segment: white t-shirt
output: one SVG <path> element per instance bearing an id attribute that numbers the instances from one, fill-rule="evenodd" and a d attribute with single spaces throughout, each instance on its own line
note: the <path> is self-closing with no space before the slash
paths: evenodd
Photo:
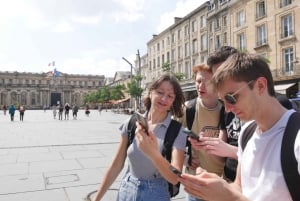
<path id="1" fill-rule="evenodd" d="M 241 165 L 241 183 L 243 194 L 252 201 L 269 201 L 280 200 L 288 201 L 292 200 L 284 178 L 281 166 L 281 147 L 284 131 L 289 118 L 294 111 L 295 110 L 288 110 L 272 128 L 262 133 L 257 129 L 250 140 L 248 142 L 243 152 L 240 146 L 238 148 L 238 159 Z M 300 131 L 299 129 L 295 142 L 294 150 L 296 158 L 298 162 L 298 171 L 300 175 Z M 244 129 L 252 122 L 247 122 L 242 128 L 239 140 L 240 145 Z"/>

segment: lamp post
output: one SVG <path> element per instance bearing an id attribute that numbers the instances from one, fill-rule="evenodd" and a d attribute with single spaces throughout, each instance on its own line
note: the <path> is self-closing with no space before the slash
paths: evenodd
<path id="1" fill-rule="evenodd" d="M 129 62 L 126 58 L 122 57 L 123 60 L 127 62 L 130 66 L 131 68 L 130 75 L 130 79 L 132 82 L 132 71 L 133 67 L 132 63 Z M 132 100 L 130 97 L 130 102 L 128 103 L 130 103 L 129 107 L 132 108 Z"/>

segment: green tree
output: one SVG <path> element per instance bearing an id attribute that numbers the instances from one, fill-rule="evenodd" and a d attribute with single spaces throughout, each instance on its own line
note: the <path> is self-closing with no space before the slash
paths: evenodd
<path id="1" fill-rule="evenodd" d="M 130 83 L 127 84 L 127 91 L 130 95 L 130 96 L 135 98 L 136 100 L 137 101 L 139 100 L 140 101 L 143 91 L 144 90 L 140 87 L 141 79 L 142 81 L 142 76 L 138 75 L 137 75 L 135 76 L 134 76 Z M 139 105 L 138 102 L 137 103 L 137 105 Z"/>
<path id="2" fill-rule="evenodd" d="M 125 91 L 125 86 L 123 85 L 117 85 L 113 87 L 110 91 L 110 95 L 111 99 L 117 100 L 121 99 L 125 97 L 123 91 L 124 89 Z"/>
<path id="3" fill-rule="evenodd" d="M 179 81 L 183 80 L 185 76 L 183 73 L 175 73 L 171 71 L 171 66 L 169 62 L 166 62 L 162 64 L 162 71 L 165 72 L 169 72 L 173 74 L 178 80 Z"/>

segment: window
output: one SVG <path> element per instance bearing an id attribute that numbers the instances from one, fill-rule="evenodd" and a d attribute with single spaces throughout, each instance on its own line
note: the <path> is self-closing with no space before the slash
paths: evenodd
<path id="1" fill-rule="evenodd" d="M 266 13 L 265 8 L 265 3 L 264 1 L 260 1 L 256 3 L 256 18 L 260 18 L 264 17 Z"/>
<path id="2" fill-rule="evenodd" d="M 187 25 L 186 24 L 184 28 L 185 32 L 185 37 L 188 37 L 189 33 L 189 26 Z"/>
<path id="3" fill-rule="evenodd" d="M 160 67 L 160 57 L 157 57 L 157 67 Z"/>
<path id="4" fill-rule="evenodd" d="M 257 46 L 262 46 L 260 45 L 266 44 L 267 40 L 266 42 L 266 32 L 265 25 L 260 25 L 262 26 L 258 26 L 257 29 Z"/>
<path id="5" fill-rule="evenodd" d="M 242 34 L 238 34 L 237 38 L 238 42 L 237 40 L 238 46 L 238 48 L 241 50 L 245 50 L 246 49 L 245 46 L 245 37 L 244 33 L 240 33 Z"/>
<path id="6" fill-rule="evenodd" d="M 220 25 L 221 27 L 220 22 L 220 18 L 217 18 L 216 21 L 215 27 L 216 29 L 220 29 Z"/>
<path id="7" fill-rule="evenodd" d="M 223 26 L 227 26 L 228 20 L 226 15 L 222 17 L 222 20 Z"/>
<path id="8" fill-rule="evenodd" d="M 175 53 L 175 49 L 172 49 L 171 52 L 171 61 L 175 61 L 175 55 L 176 57 Z"/>
<path id="9" fill-rule="evenodd" d="M 164 49 L 164 40 L 162 40 L 162 49 Z"/>
<path id="10" fill-rule="evenodd" d="M 170 52 L 167 52 L 167 62 L 170 62 Z"/>
<path id="11" fill-rule="evenodd" d="M 215 44 L 215 49 L 219 49 L 221 46 L 221 39 L 220 35 L 216 35 Z"/>
<path id="12" fill-rule="evenodd" d="M 211 49 L 209 49 L 211 53 L 213 50 L 213 46 L 214 48 L 213 43 L 213 39 L 214 38 L 210 37 L 209 42 L 209 47 Z"/>
<path id="13" fill-rule="evenodd" d="M 189 62 L 185 62 L 185 77 L 186 79 L 190 79 L 191 75 L 191 71 L 190 64 Z"/>
<path id="14" fill-rule="evenodd" d="M 178 33 L 178 40 L 181 40 L 181 30 L 179 29 L 177 33 Z"/>
<path id="15" fill-rule="evenodd" d="M 192 32 L 196 32 L 197 30 L 197 21 L 195 20 L 193 21 L 192 22 Z"/>
<path id="16" fill-rule="evenodd" d="M 157 68 L 156 67 L 156 61 L 157 60 L 153 59 L 153 69 Z"/>
<path id="17" fill-rule="evenodd" d="M 237 27 L 240 27 L 244 25 L 245 23 L 245 14 L 244 10 L 242 10 L 238 12 L 237 15 Z"/>
<path id="18" fill-rule="evenodd" d="M 201 55 L 201 63 L 206 63 L 207 61 L 207 55 Z"/>
<path id="19" fill-rule="evenodd" d="M 162 55 L 162 64 L 166 63 L 165 62 L 165 57 L 163 53 Z"/>
<path id="20" fill-rule="evenodd" d="M 182 58 L 182 47 L 180 46 L 178 46 L 178 58 Z"/>
<path id="21" fill-rule="evenodd" d="M 213 30 L 213 23 L 211 23 L 213 22 L 209 23 L 209 31 L 212 32 Z"/>
<path id="22" fill-rule="evenodd" d="M 189 48 L 189 43 L 185 43 L 185 57 L 190 56 L 190 50 L 189 52 L 190 46 Z"/>
<path id="23" fill-rule="evenodd" d="M 290 5 L 292 2 L 292 0 L 280 0 L 280 7 L 284 7 Z"/>
<path id="24" fill-rule="evenodd" d="M 171 36 L 172 37 L 171 42 L 174 43 L 175 43 L 175 34 L 173 32 Z"/>
<path id="25" fill-rule="evenodd" d="M 292 15 L 287 15 L 283 17 L 282 18 L 282 36 L 283 38 L 288 37 L 292 35 L 293 35 L 293 22 Z"/>
<path id="26" fill-rule="evenodd" d="M 287 48 L 283 49 L 283 59 L 284 65 L 283 63 L 284 67 L 285 73 L 289 73 L 294 70 L 293 65 L 294 64 L 293 60 L 294 56 L 294 52 L 292 47 Z"/>
<path id="27" fill-rule="evenodd" d="M 196 38 L 194 41 L 193 39 L 193 43 L 192 52 L 194 54 L 198 52 L 198 46 Z"/>
<path id="28" fill-rule="evenodd" d="M 202 28 L 206 27 L 206 19 L 204 15 L 200 17 L 200 27 Z"/>
<path id="29" fill-rule="evenodd" d="M 208 11 L 211 11 L 215 9 L 215 4 L 214 3 L 210 3 L 208 6 Z"/>
<path id="30" fill-rule="evenodd" d="M 207 38 L 206 34 L 202 34 L 204 35 L 201 35 L 201 51 L 203 51 L 207 50 Z"/>
<path id="31" fill-rule="evenodd" d="M 168 35 L 167 40 L 167 45 L 170 45 L 170 37 Z"/>
<path id="32" fill-rule="evenodd" d="M 160 43 L 157 43 L 157 51 L 160 51 Z"/>
<path id="33" fill-rule="evenodd" d="M 224 32 L 223 35 L 223 41 L 224 43 L 222 44 L 227 44 L 227 32 Z"/>
<path id="34" fill-rule="evenodd" d="M 178 66 L 178 71 L 176 72 L 180 73 L 184 72 L 183 71 L 182 67 L 183 69 L 182 64 L 183 63 L 179 63 Z"/>

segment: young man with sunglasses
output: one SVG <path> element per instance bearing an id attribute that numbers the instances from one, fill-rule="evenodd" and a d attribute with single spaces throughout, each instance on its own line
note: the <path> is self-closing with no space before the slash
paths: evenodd
<path id="1" fill-rule="evenodd" d="M 220 98 L 224 101 L 225 109 L 232 112 L 244 121 L 249 121 L 254 120 L 257 125 L 255 131 L 244 149 L 238 146 L 238 165 L 236 178 L 233 184 L 226 183 L 223 179 L 211 173 L 199 169 L 196 176 L 182 174 L 179 180 L 185 187 L 186 191 L 194 196 L 202 198 L 206 200 L 238 201 L 250 200 L 255 201 L 292 200 L 292 198 L 283 175 L 281 164 L 281 148 L 284 131 L 290 116 L 296 111 L 292 110 L 288 110 L 281 105 L 276 98 L 271 71 L 264 58 L 254 55 L 243 53 L 236 53 L 229 57 L 218 69 L 213 76 L 212 81 L 217 91 Z M 294 154 L 298 164 L 300 163 L 300 131 L 299 129 L 293 146 Z M 241 129 L 241 135 L 239 139 L 239 145 L 243 136 L 243 129 L 247 127 L 248 123 Z M 300 166 L 298 165 L 295 170 L 300 176 Z"/>

